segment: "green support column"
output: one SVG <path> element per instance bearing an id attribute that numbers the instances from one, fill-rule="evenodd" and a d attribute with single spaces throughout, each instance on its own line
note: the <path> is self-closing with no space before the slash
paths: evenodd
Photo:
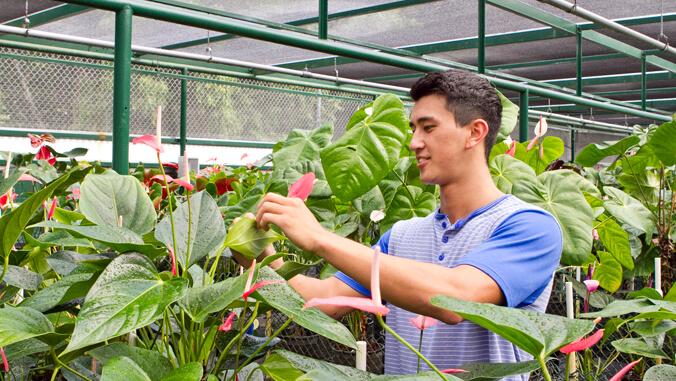
<path id="1" fill-rule="evenodd" d="M 478 72 L 483 74 L 485 71 L 485 42 L 486 38 L 485 33 L 485 0 L 478 0 L 478 66 Z"/>
<path id="2" fill-rule="evenodd" d="M 520 93 L 519 112 L 519 142 L 523 142 L 528 141 L 528 112 L 529 94 L 528 90 L 527 90 Z"/>
<path id="3" fill-rule="evenodd" d="M 582 93 L 582 32 L 580 27 L 578 25 L 576 36 L 576 95 L 581 97 Z"/>
<path id="4" fill-rule="evenodd" d="M 646 110 L 646 104 L 647 84 L 646 61 L 646 55 L 644 51 L 641 54 L 641 110 L 644 111 Z"/>
<path id="5" fill-rule="evenodd" d="M 576 136 L 576 130 L 571 130 L 571 161 L 575 162 L 576 151 L 575 153 L 576 144 L 575 140 Z"/>
<path id="6" fill-rule="evenodd" d="M 318 35 L 319 39 L 326 40 L 328 35 L 328 0 L 319 0 L 319 6 L 318 29 Z"/>
<path id="7" fill-rule="evenodd" d="M 180 155 L 183 155 L 186 149 L 187 135 L 187 79 L 183 78 L 181 81 L 181 93 L 180 126 Z M 188 73 L 187 68 L 183 68 L 183 75 L 187 77 Z"/>
<path id="8" fill-rule="evenodd" d="M 125 175 L 129 173 L 129 119 L 130 97 L 131 62 L 132 9 L 128 5 L 116 12 L 115 27 L 114 83 L 113 100 L 113 141 L 112 166 L 115 171 L 120 174 Z"/>

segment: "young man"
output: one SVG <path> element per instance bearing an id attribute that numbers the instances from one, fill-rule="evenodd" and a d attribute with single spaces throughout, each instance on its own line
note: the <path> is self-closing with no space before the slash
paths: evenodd
<path id="1" fill-rule="evenodd" d="M 552 276 L 559 262 L 562 244 L 561 231 L 555 219 L 544 211 L 503 193 L 494 184 L 486 161 L 499 131 L 502 108 L 499 97 L 488 81 L 471 73 L 453 70 L 430 73 L 418 81 L 411 90 L 411 97 L 415 100 L 410 123 L 413 134 L 409 149 L 415 152 L 422 183 L 439 185 L 441 192 L 440 208 L 430 216 L 397 222 L 377 243 L 385 255 L 381 256 L 380 271 L 382 297 L 390 304 L 391 311 L 386 317 L 387 323 L 410 343 L 418 343 L 419 331 L 408 321 L 419 314 L 435 318 L 444 323 L 425 330 L 422 352 L 438 369 L 451 368 L 470 362 L 517 362 L 529 360 L 529 356 L 505 340 L 449 311 L 435 307 L 429 302 L 432 296 L 443 294 L 467 300 L 544 312 L 550 295 Z M 256 218 L 259 227 L 267 228 L 274 223 L 301 249 L 318 254 L 342 272 L 324 281 L 297 275 L 289 282 L 304 298 L 369 295 L 372 249 L 325 231 L 301 200 L 268 193 L 259 204 Z M 412 374 L 416 372 L 417 356 L 388 334 L 385 349 L 385 374 Z M 322 311 L 336 318 L 350 312 L 349 308 L 323 306 Z M 527 380 L 526 374 L 512 379 Z M 275 262 L 270 267 L 277 268 L 282 262 Z M 271 254 L 271 248 L 263 256 Z"/>

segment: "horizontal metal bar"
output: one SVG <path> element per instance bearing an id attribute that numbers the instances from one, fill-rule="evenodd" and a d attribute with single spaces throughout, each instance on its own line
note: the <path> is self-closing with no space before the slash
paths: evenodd
<path id="1" fill-rule="evenodd" d="M 550 118 L 561 121 L 577 123 L 591 129 L 601 129 L 616 132 L 631 133 L 632 128 L 624 126 L 613 124 L 581 118 L 568 116 L 559 114 L 555 114 L 551 112 L 544 112 L 532 109 L 532 107 L 529 107 L 529 114 L 537 117 L 541 117 Z"/>
<path id="2" fill-rule="evenodd" d="M 30 27 L 34 27 L 57 20 L 58 19 L 78 14 L 88 10 L 89 8 L 82 6 L 70 4 L 64 4 L 56 6 L 35 13 L 29 14 Z M 3 23 L 3 25 L 13 26 L 22 27 L 24 22 L 24 17 L 20 17 L 13 20 Z"/>

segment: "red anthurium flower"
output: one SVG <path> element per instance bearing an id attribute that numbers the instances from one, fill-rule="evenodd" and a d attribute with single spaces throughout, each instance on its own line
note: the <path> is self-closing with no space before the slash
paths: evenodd
<path id="1" fill-rule="evenodd" d="M 248 298 L 248 296 L 259 288 L 265 286 L 269 284 L 280 283 L 284 283 L 283 281 L 279 280 L 275 281 L 262 281 L 257 283 L 245 292 L 244 291 L 243 297 L 244 299 Z"/>
<path id="2" fill-rule="evenodd" d="M 305 200 L 307 199 L 312 191 L 315 179 L 315 174 L 311 172 L 308 172 L 300 178 L 300 179 L 290 186 L 288 194 L 288 198 L 295 197 Z"/>
<path id="3" fill-rule="evenodd" d="M 31 141 L 31 145 L 33 148 L 37 148 L 45 142 L 54 143 L 55 143 L 55 138 L 50 134 L 49 133 L 38 136 L 29 133 L 27 134 Z"/>
<path id="4" fill-rule="evenodd" d="M 514 157 L 516 148 L 516 142 L 512 141 L 512 142 L 509 149 L 506 152 L 506 154 L 512 157 Z"/>
<path id="5" fill-rule="evenodd" d="M 35 157 L 35 160 L 47 160 L 50 165 L 54 165 L 55 161 L 56 163 L 56 158 L 51 155 L 53 154 L 49 150 L 46 145 L 42 145 L 44 146 L 41 146 L 38 152 Z"/>
<path id="6" fill-rule="evenodd" d="M 442 373 L 450 374 L 453 373 L 468 373 L 468 371 L 467 370 L 459 369 L 446 369 L 439 371 Z"/>
<path id="7" fill-rule="evenodd" d="M 227 318 L 218 328 L 219 331 L 223 331 L 226 332 L 231 330 L 232 328 L 232 323 L 236 315 L 233 311 Z"/>
<path id="8" fill-rule="evenodd" d="M 379 277 L 379 262 L 380 248 L 378 245 L 374 251 L 372 268 L 371 271 L 371 290 L 372 298 L 349 297 L 341 296 L 329 298 L 314 298 L 304 304 L 303 308 L 307 308 L 320 305 L 343 306 L 347 306 L 368 312 L 371 312 L 383 316 L 389 312 L 389 308 L 382 305 L 382 301 L 380 296 Z"/>
<path id="9" fill-rule="evenodd" d="M 71 190 L 72 195 L 67 196 L 67 199 L 73 199 L 71 200 L 79 199 L 81 195 L 81 193 L 80 189 L 76 188 Z"/>
<path id="10" fill-rule="evenodd" d="M 212 157 L 208 159 L 207 158 L 206 162 L 217 162 L 217 157 Z"/>
<path id="11" fill-rule="evenodd" d="M 54 197 L 47 217 L 48 220 L 51 220 L 53 216 L 57 203 L 57 197 Z"/>
<path id="12" fill-rule="evenodd" d="M 603 336 L 604 329 L 599 330 L 591 336 L 585 339 L 580 338 L 568 345 L 560 349 L 561 352 L 566 354 L 583 350 L 592 346 L 598 342 Z"/>
<path id="13" fill-rule="evenodd" d="M 173 250 L 171 246 L 169 245 L 167 245 L 167 247 L 170 253 L 172 264 L 172 274 L 175 276 L 177 276 L 177 267 L 176 258 Z"/>
<path id="14" fill-rule="evenodd" d="M 586 286 L 589 293 L 591 293 L 597 290 L 599 286 L 599 281 L 597 280 L 584 280 L 583 282 Z"/>
<path id="15" fill-rule="evenodd" d="M 3 364 L 4 366 L 5 372 L 9 372 L 9 366 L 5 355 L 4 350 L 1 346 L 0 349 L 0 353 L 2 357 Z"/>
<path id="16" fill-rule="evenodd" d="M 180 168 L 179 167 L 178 164 L 172 163 L 163 163 L 164 166 L 170 167 L 176 169 Z"/>
<path id="17" fill-rule="evenodd" d="M 433 318 L 421 315 L 419 315 L 415 318 L 409 318 L 409 320 L 414 326 L 420 330 L 424 330 L 426 328 L 439 324 L 439 322 Z"/>
<path id="18" fill-rule="evenodd" d="M 151 180 L 153 180 L 160 183 L 161 184 L 163 184 L 165 180 L 165 176 L 159 174 L 152 177 Z M 168 184 L 174 180 L 171 176 L 167 175 L 166 174 L 166 180 Z"/>
<path id="19" fill-rule="evenodd" d="M 192 191 L 194 188 L 194 187 L 190 182 L 180 179 L 173 179 L 173 182 L 182 186 L 188 190 L 188 191 Z"/>
<path id="20" fill-rule="evenodd" d="M 27 174 L 23 174 L 19 177 L 18 181 L 26 181 L 41 182 L 41 181 L 34 177 Z"/>
<path id="21" fill-rule="evenodd" d="M 14 190 L 10 190 L 9 192 L 0 196 L 0 209 L 4 210 L 5 209 L 10 205 L 10 197 L 12 201 L 13 200 L 18 196 L 17 194 L 12 191 Z"/>
<path id="22" fill-rule="evenodd" d="M 238 181 L 237 178 L 233 177 L 227 178 L 223 177 L 216 180 L 214 184 L 216 185 L 218 194 L 221 195 L 229 191 L 233 191 L 233 189 L 231 185 L 233 182 Z"/>
<path id="23" fill-rule="evenodd" d="M 641 361 L 642 361 L 642 357 L 641 359 L 635 361 L 629 364 L 620 370 L 616 375 L 612 377 L 609 381 L 620 381 L 625 374 L 632 368 Z"/>
<path id="24" fill-rule="evenodd" d="M 157 140 L 155 136 L 151 135 L 147 134 L 149 135 L 145 135 L 138 137 L 134 138 L 132 141 L 133 144 L 141 144 L 146 145 L 154 149 L 159 153 L 164 153 L 164 148 L 160 145 L 157 144 Z"/>

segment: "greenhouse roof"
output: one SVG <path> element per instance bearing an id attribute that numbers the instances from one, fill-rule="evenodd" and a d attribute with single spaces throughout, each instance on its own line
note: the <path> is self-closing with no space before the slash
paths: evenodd
<path id="1" fill-rule="evenodd" d="M 486 0 L 485 23 L 485 65 L 487 74 L 517 82 L 538 81 L 537 86 L 559 86 L 576 91 L 576 30 L 580 30 L 582 55 L 582 92 L 641 106 L 642 72 L 642 56 L 646 57 L 646 109 L 671 114 L 676 108 L 676 56 L 542 2 L 533 0 Z M 478 7 L 475 1 L 406 0 L 330 0 L 328 4 L 327 41 L 455 67 L 478 66 Z M 422 73 L 404 68 L 363 61 L 292 46 L 136 16 L 133 19 L 132 44 L 203 55 L 209 51 L 213 56 L 374 82 L 409 88 Z M 319 27 L 319 0 L 276 0 L 230 1 L 199 0 L 185 1 L 163 0 L 145 1 L 133 0 L 138 3 L 175 7 L 236 20 L 242 24 L 274 30 L 284 29 L 285 34 L 316 38 Z M 68 4 L 45 0 L 28 0 L 30 29 L 113 42 L 115 38 L 115 13 L 108 10 L 87 8 L 73 3 L 97 3 L 83 0 Z M 578 1 L 579 6 L 655 39 L 676 41 L 676 1 L 654 0 L 638 2 L 629 0 L 599 1 Z M 617 124 L 647 123 L 646 119 L 595 110 L 561 101 L 531 97 L 530 108 L 585 117 Z M 24 23 L 25 1 L 0 0 L 0 23 L 21 27 Z M 507 95 L 516 99 L 519 93 L 507 91 Z"/>

